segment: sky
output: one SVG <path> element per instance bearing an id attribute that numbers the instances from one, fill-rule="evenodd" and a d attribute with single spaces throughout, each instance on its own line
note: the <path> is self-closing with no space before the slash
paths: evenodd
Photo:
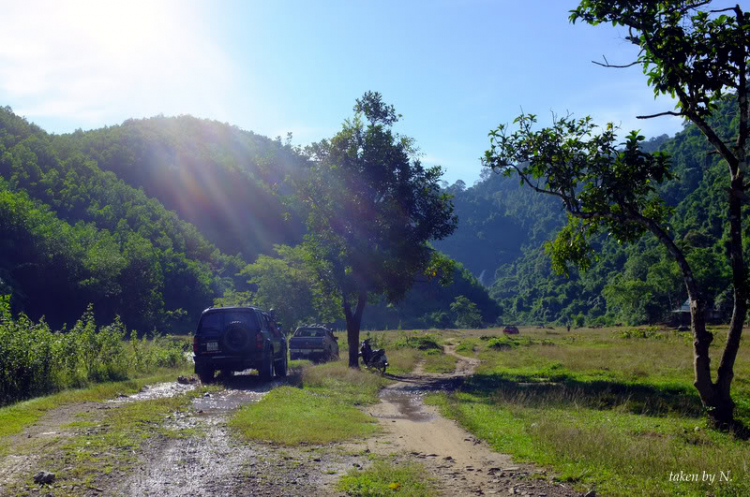
<path id="1" fill-rule="evenodd" d="M 640 121 L 634 116 L 674 109 L 674 103 L 663 97 L 655 99 L 640 68 L 606 69 L 591 63 L 605 56 L 611 63 L 631 63 L 637 53 L 619 28 L 568 23 L 568 13 L 578 2 L 565 0 L 419 0 L 338 0 L 76 1 L 0 0 L 0 102 L 52 134 L 119 124 L 126 119 L 187 114 L 225 122 L 274 138 L 292 132 L 294 144 L 304 145 L 334 135 L 351 114 L 355 99 L 368 90 L 377 91 L 404 116 L 395 131 L 414 138 L 421 150 L 423 164 L 443 166 L 448 183 L 461 179 L 471 186 L 482 172 L 479 158 L 489 146 L 488 132 L 502 123 L 509 123 L 523 110 L 548 121 L 552 114 L 590 115 L 599 123 L 614 122 L 625 130 L 638 129 L 647 137 L 677 133 L 683 126 L 676 116 Z"/>

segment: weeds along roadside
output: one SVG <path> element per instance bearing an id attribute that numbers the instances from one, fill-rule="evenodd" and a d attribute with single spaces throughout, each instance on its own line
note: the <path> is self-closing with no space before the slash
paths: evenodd
<path id="1" fill-rule="evenodd" d="M 187 342 L 159 336 L 137 338 L 135 332 L 127 330 L 117 317 L 111 325 L 97 326 L 91 305 L 70 330 L 53 331 L 44 321 L 35 322 L 22 314 L 15 319 L 10 312 L 9 298 L 0 296 L 0 407 L 22 400 L 71 388 L 79 388 L 102 382 L 121 381 L 152 373 L 160 368 L 178 367 L 185 362 L 184 352 L 188 346 Z"/>
<path id="2" fill-rule="evenodd" d="M 337 489 L 350 496 L 366 497 L 396 495 L 410 497 L 438 495 L 434 482 L 429 478 L 425 478 L 425 467 L 410 461 L 402 461 L 395 457 L 380 458 L 376 457 L 372 465 L 364 470 L 351 470 L 338 481 Z"/>
<path id="3" fill-rule="evenodd" d="M 613 329 L 579 330 L 569 333 L 561 330 L 522 328 L 520 337 L 502 337 L 498 329 L 467 333 L 456 348 L 459 353 L 478 356 L 483 363 L 456 393 L 429 395 L 426 401 L 439 406 L 443 414 L 456 420 L 478 437 L 487 440 L 496 451 L 513 454 L 515 460 L 551 466 L 560 478 L 606 495 L 706 495 L 750 495 L 747 462 L 750 458 L 750 442 L 707 429 L 700 402 L 693 387 L 691 338 L 675 332 L 651 329 Z M 737 414 L 746 423 L 750 422 L 750 353 L 741 349 L 737 364 L 735 391 L 738 405 Z M 716 348 L 726 337 L 726 330 L 716 329 Z M 681 473 L 691 481 L 675 481 Z"/>

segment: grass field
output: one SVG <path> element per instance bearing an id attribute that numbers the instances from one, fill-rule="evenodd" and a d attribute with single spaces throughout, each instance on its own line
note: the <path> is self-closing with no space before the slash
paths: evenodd
<path id="1" fill-rule="evenodd" d="M 440 406 L 443 413 L 457 420 L 474 434 L 486 440 L 498 451 L 513 454 L 516 459 L 553 467 L 560 478 L 607 495 L 750 495 L 747 462 L 750 458 L 750 442 L 708 429 L 700 401 L 692 385 L 692 343 L 689 335 L 647 328 L 582 329 L 578 330 L 522 328 L 519 337 L 502 337 L 498 330 L 474 330 L 457 333 L 459 353 L 480 357 L 482 364 L 475 374 L 456 393 L 431 395 L 427 401 Z M 738 418 L 750 423 L 750 350 L 743 348 L 738 357 L 734 387 Z M 718 328 L 712 350 L 715 368 L 727 331 Z M 681 475 L 691 481 L 673 481 Z"/>

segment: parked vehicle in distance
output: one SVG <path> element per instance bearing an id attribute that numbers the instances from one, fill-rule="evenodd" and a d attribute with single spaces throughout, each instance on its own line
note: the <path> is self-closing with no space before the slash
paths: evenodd
<path id="1" fill-rule="evenodd" d="M 193 349 L 195 365 L 195 372 L 204 384 L 213 380 L 215 372 L 220 369 L 225 374 L 248 369 L 257 369 L 263 379 L 270 380 L 275 375 L 285 377 L 287 373 L 288 358 L 286 338 L 276 325 L 272 312 L 265 312 L 257 307 L 210 307 L 202 313 L 193 341 Z"/>
<path id="2" fill-rule="evenodd" d="M 516 326 L 512 325 L 508 325 L 503 329 L 503 333 L 507 335 L 516 334 L 520 334 L 519 330 Z"/>
<path id="3" fill-rule="evenodd" d="M 315 324 L 298 327 L 289 341 L 290 357 L 292 360 L 301 359 L 307 359 L 315 361 L 329 361 L 333 359 L 338 359 L 339 353 L 338 338 L 334 336 L 333 331 L 323 325 Z"/>

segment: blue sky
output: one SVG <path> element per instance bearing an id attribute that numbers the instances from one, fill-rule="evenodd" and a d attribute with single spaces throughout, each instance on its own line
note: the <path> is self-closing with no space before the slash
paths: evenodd
<path id="1" fill-rule="evenodd" d="M 682 124 L 676 117 L 637 121 L 635 115 L 672 109 L 669 99 L 655 100 L 639 68 L 619 70 L 601 68 L 589 62 L 605 55 L 613 63 L 631 62 L 636 53 L 619 28 L 568 24 L 567 15 L 577 2 L 564 0 L 370 1 L 201 1 L 55 2 L 0 0 L 0 105 L 7 105 L 48 131 L 62 133 L 120 123 L 127 118 L 187 114 L 224 121 L 270 137 L 294 134 L 294 143 L 303 145 L 333 135 L 352 112 L 353 101 L 366 90 L 377 90 L 405 117 L 396 130 L 417 139 L 425 163 L 444 166 L 449 183 L 461 178 L 471 185 L 482 170 L 478 159 L 488 146 L 487 132 L 501 123 L 509 123 L 522 109 L 547 118 L 551 112 L 593 116 L 601 124 L 612 121 L 626 129 L 640 129 L 647 136 L 678 132 Z"/>

